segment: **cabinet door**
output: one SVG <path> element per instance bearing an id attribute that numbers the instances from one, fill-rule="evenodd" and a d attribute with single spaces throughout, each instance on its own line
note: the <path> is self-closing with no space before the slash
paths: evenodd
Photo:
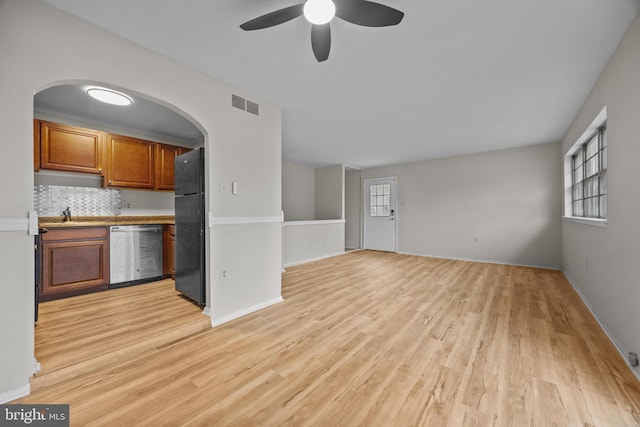
<path id="1" fill-rule="evenodd" d="M 175 225 L 165 225 L 163 229 L 163 276 L 169 276 L 175 279 Z"/>
<path id="2" fill-rule="evenodd" d="M 102 173 L 104 157 L 104 134 L 99 131 L 81 128 L 48 122 L 40 121 L 40 168 L 98 174 Z"/>
<path id="3" fill-rule="evenodd" d="M 108 137 L 108 148 L 107 187 L 124 187 L 146 189 L 154 189 L 155 176 L 154 163 L 154 149 L 155 143 L 148 141 L 127 137 L 109 134 Z"/>
<path id="4" fill-rule="evenodd" d="M 34 172 L 38 172 L 40 170 L 41 154 L 40 121 L 35 118 L 33 122 L 34 142 Z"/>
<path id="5" fill-rule="evenodd" d="M 41 295 L 43 300 L 48 300 L 88 292 L 107 289 L 109 282 L 109 245 L 105 227 L 81 229 L 51 230 L 43 236 L 48 236 L 47 240 L 43 242 L 41 247 L 42 265 L 42 278 Z"/>
<path id="6" fill-rule="evenodd" d="M 160 144 L 156 144 L 156 189 L 161 190 L 175 190 L 174 175 L 174 162 L 175 158 L 182 153 L 182 147 Z"/>

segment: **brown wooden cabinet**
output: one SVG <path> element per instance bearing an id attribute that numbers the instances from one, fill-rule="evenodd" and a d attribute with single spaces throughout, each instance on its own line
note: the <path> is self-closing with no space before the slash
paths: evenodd
<path id="1" fill-rule="evenodd" d="M 171 277 L 175 279 L 175 225 L 165 225 L 163 228 L 163 275 L 166 277 Z"/>
<path id="2" fill-rule="evenodd" d="M 41 248 L 42 276 L 40 294 L 43 301 L 65 297 L 78 294 L 104 290 L 108 289 L 109 279 L 109 233 L 107 227 L 81 227 L 77 228 L 70 228 L 50 229 L 47 233 L 42 235 Z"/>
<path id="3" fill-rule="evenodd" d="M 34 126 L 36 153 L 39 153 L 39 161 L 35 163 L 36 168 L 88 173 L 97 174 L 102 174 L 105 154 L 104 145 L 104 133 L 99 131 L 44 121 L 38 121 Z"/>
<path id="4" fill-rule="evenodd" d="M 108 134 L 107 154 L 108 158 L 107 166 L 106 187 L 120 187 L 144 189 L 155 189 L 155 167 L 154 150 L 156 143 L 135 138 L 116 135 Z"/>
<path id="5" fill-rule="evenodd" d="M 170 145 L 83 128 L 39 120 L 35 119 L 34 124 L 34 171 L 46 169 L 97 174 L 104 175 L 103 187 L 126 188 L 169 191 L 175 190 L 174 177 L 174 163 L 175 157 L 190 150 L 184 147 Z"/>
<path id="6" fill-rule="evenodd" d="M 183 147 L 181 147 L 158 143 L 156 146 L 155 168 L 156 173 L 155 178 L 155 188 L 158 190 L 175 190 L 174 173 L 175 158 L 189 150 Z"/>

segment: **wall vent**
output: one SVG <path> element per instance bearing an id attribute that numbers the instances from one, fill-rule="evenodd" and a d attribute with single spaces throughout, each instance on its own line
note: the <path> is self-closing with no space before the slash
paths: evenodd
<path id="1" fill-rule="evenodd" d="M 257 116 L 259 115 L 259 105 L 256 103 L 255 103 L 248 100 L 246 102 L 246 111 Z"/>
<path id="2" fill-rule="evenodd" d="M 259 114 L 259 104 L 255 103 L 235 94 L 232 94 L 232 106 L 255 115 L 258 116 Z"/>
<path id="3" fill-rule="evenodd" d="M 238 95 L 232 94 L 232 106 L 241 110 L 245 111 L 245 104 L 246 100 Z"/>

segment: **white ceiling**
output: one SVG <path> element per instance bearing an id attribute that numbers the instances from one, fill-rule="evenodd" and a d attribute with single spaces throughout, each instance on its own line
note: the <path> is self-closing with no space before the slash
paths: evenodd
<path id="1" fill-rule="evenodd" d="M 189 146 L 197 146 L 202 144 L 203 136 L 199 129 L 187 119 L 166 107 L 129 93 L 126 94 L 134 100 L 130 106 L 116 106 L 98 101 L 87 95 L 86 90 L 92 85 L 60 85 L 43 90 L 34 96 L 34 111 L 41 115 L 57 117 L 71 117 L 79 119 L 88 126 L 103 126 L 99 129 L 118 131 L 134 136 L 141 136 L 174 142 Z"/>
<path id="2" fill-rule="evenodd" d="M 83 19 L 222 80 L 253 96 L 261 97 L 283 108 L 283 157 L 287 160 L 316 165 L 344 163 L 358 168 L 558 141 L 567 129 L 640 6 L 640 0 L 384 0 L 379 2 L 406 12 L 404 20 L 397 27 L 363 28 L 338 19 L 331 22 L 332 46 L 328 61 L 317 63 L 310 46 L 310 24 L 301 17 L 273 28 L 250 32 L 241 31 L 239 24 L 258 16 L 300 1 L 294 0 L 42 0 Z"/>

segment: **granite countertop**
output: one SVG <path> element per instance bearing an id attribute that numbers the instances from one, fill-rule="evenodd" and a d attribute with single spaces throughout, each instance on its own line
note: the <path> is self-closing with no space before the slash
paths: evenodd
<path id="1" fill-rule="evenodd" d="M 92 217 L 88 216 L 80 216 L 76 217 L 72 216 L 72 221 L 63 222 L 63 216 L 57 217 L 39 217 L 39 226 L 47 228 L 59 228 L 76 227 L 99 226 L 124 225 L 165 224 L 175 224 L 175 216 L 96 216 Z"/>

